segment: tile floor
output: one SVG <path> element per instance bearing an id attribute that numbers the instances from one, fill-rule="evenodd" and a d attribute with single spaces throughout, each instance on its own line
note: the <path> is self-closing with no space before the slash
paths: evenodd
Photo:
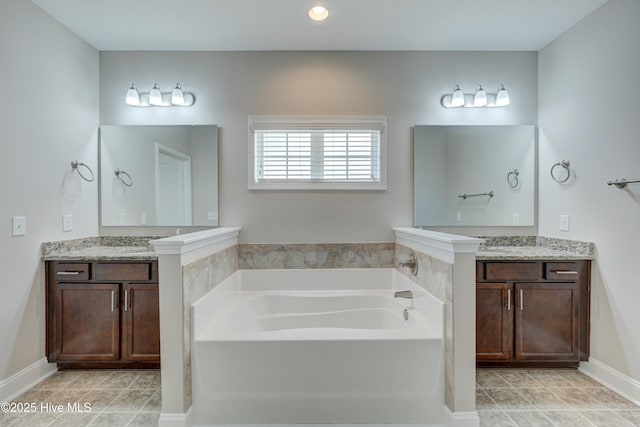
<path id="1" fill-rule="evenodd" d="M 627 400 L 575 370 L 478 370 L 476 380 L 476 401 L 481 427 L 539 427 L 549 426 L 568 427 L 625 427 L 640 426 L 640 408 Z M 14 409 L 35 408 L 33 413 L 0 412 L 0 427 L 75 426 L 156 426 L 161 408 L 160 371 L 63 371 L 57 373 L 17 398 L 12 403 Z M 90 411 L 82 412 L 85 403 L 90 403 Z M 69 408 L 67 404 L 76 402 L 78 406 Z M 63 413 L 53 412 L 61 405 Z"/>
<path id="2" fill-rule="evenodd" d="M 597 382 L 575 370 L 478 370 L 476 376 L 476 405 L 480 418 L 480 427 L 524 426 L 539 427 L 551 426 L 572 427 L 625 427 L 640 426 L 640 408 Z"/>
<path id="3" fill-rule="evenodd" d="M 160 371 L 121 371 L 62 371 L 58 372 L 11 402 L 12 408 L 21 412 L 5 412 L 5 407 L 0 413 L 0 426 L 6 427 L 26 426 L 30 427 L 51 426 L 157 426 L 161 408 Z M 70 406 L 77 402 L 78 406 Z M 32 412 L 25 413 L 26 409 Z"/>

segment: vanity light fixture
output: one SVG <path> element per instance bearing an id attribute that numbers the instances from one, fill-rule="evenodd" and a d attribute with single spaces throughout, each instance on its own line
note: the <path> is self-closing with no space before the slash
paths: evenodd
<path id="1" fill-rule="evenodd" d="M 163 103 L 162 94 L 159 88 L 157 82 L 150 91 L 149 94 L 149 104 L 156 106 L 161 106 Z"/>
<path id="2" fill-rule="evenodd" d="M 464 105 L 465 103 L 465 98 L 463 93 L 459 86 L 460 85 L 456 85 L 452 94 L 450 102 L 451 107 L 460 107 Z"/>
<path id="3" fill-rule="evenodd" d="M 179 83 L 178 82 L 176 86 L 173 90 L 171 96 L 171 103 L 174 105 L 184 105 L 184 94 Z"/>
<path id="4" fill-rule="evenodd" d="M 139 93 L 134 84 L 128 89 L 125 100 L 125 104 L 132 106 L 148 107 L 152 106 L 167 107 L 175 106 L 184 107 L 192 106 L 195 102 L 195 95 L 190 92 L 184 92 L 178 82 L 172 92 L 162 92 L 157 82 L 149 92 Z"/>
<path id="5" fill-rule="evenodd" d="M 319 5 L 312 7 L 308 12 L 308 14 L 309 18 L 315 21 L 323 21 L 328 18 L 329 13 L 328 11 L 325 7 Z"/>
<path id="6" fill-rule="evenodd" d="M 132 83 L 130 88 L 128 90 L 126 96 L 126 104 L 128 105 L 135 106 L 139 106 L 140 104 L 140 95 L 135 87 L 133 83 Z"/>
<path id="7" fill-rule="evenodd" d="M 510 104 L 510 100 L 508 91 L 505 88 L 503 84 L 502 84 L 500 89 L 498 91 L 496 97 L 496 106 L 506 106 Z"/>
<path id="8" fill-rule="evenodd" d="M 502 84 L 497 93 L 487 93 L 483 87 L 479 85 L 475 93 L 464 93 L 460 88 L 457 84 L 451 94 L 446 94 L 441 97 L 441 105 L 445 108 L 486 108 L 503 107 L 509 105 L 510 101 L 508 92 Z"/>
<path id="9" fill-rule="evenodd" d="M 474 107 L 482 107 L 486 106 L 488 102 L 487 98 L 487 94 L 485 90 L 482 88 L 482 85 L 479 85 L 478 89 L 477 89 L 475 94 L 473 103 Z"/>

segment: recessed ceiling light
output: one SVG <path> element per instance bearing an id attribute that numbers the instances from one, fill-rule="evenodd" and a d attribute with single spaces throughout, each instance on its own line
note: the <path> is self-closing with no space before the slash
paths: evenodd
<path id="1" fill-rule="evenodd" d="M 309 18 L 310 18 L 315 21 L 322 21 L 326 19 L 328 17 L 329 13 L 327 9 L 325 7 L 321 6 L 314 6 L 309 10 L 308 14 Z"/>

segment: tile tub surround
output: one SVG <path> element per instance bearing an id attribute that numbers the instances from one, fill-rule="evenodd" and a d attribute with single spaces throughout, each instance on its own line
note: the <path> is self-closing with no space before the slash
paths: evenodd
<path id="1" fill-rule="evenodd" d="M 183 266 L 183 325 L 184 329 L 183 336 L 183 356 L 185 363 L 184 370 L 185 374 L 184 381 L 184 387 L 186 391 L 185 404 L 190 407 L 192 403 L 191 348 L 192 339 L 191 334 L 192 314 L 191 305 L 200 298 L 214 288 L 238 269 L 238 249 L 237 245 L 218 252 L 187 265 Z"/>
<path id="2" fill-rule="evenodd" d="M 394 243 L 361 243 L 311 244 L 240 244 L 238 252 L 240 269 L 268 269 L 307 268 L 388 268 L 394 266 Z"/>
<path id="3" fill-rule="evenodd" d="M 153 260 L 157 259 L 157 255 L 149 245 L 150 240 L 162 238 L 158 236 L 100 236 L 60 241 L 46 242 L 41 245 L 41 252 L 43 260 L 100 260 L 119 259 L 142 260 Z"/>
<path id="4" fill-rule="evenodd" d="M 589 260 L 594 259 L 594 247 L 593 243 L 580 241 L 551 238 L 540 236 L 478 236 L 485 241 L 480 246 L 477 255 L 478 259 L 506 260 L 537 259 L 570 260 Z"/>

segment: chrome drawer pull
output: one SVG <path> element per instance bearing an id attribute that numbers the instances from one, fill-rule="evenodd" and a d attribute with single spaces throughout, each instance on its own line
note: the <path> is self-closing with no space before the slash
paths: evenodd
<path id="1" fill-rule="evenodd" d="M 511 297 L 511 289 L 508 289 L 507 292 L 507 308 L 509 312 L 511 309 L 511 301 L 510 303 Z"/>
<path id="2" fill-rule="evenodd" d="M 522 312 L 523 308 L 523 291 L 521 288 L 520 293 L 520 309 Z"/>
<path id="3" fill-rule="evenodd" d="M 124 297 L 124 310 L 125 312 L 128 311 L 128 303 L 129 305 L 128 299 L 129 291 L 127 290 L 125 290 Z"/>
<path id="4" fill-rule="evenodd" d="M 551 272 L 560 275 L 577 275 L 578 273 L 577 271 L 563 270 L 556 270 Z"/>
<path id="5" fill-rule="evenodd" d="M 114 309 L 115 296 L 115 292 L 113 289 L 111 292 L 111 311 L 113 312 L 115 308 Z"/>
<path id="6" fill-rule="evenodd" d="M 62 271 L 55 274 L 60 275 L 78 275 L 84 271 Z"/>

